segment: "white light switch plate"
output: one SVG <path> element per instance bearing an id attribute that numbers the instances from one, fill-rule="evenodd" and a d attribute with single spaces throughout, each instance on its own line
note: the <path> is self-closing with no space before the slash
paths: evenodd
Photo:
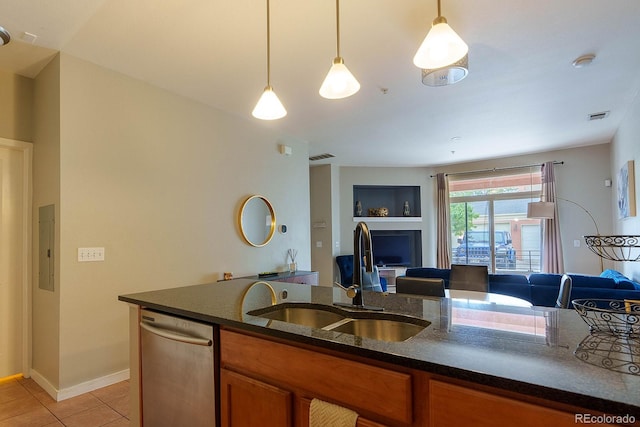
<path id="1" fill-rule="evenodd" d="M 93 247 L 89 248 L 78 248 L 78 262 L 89 262 L 104 261 L 105 251 L 104 247 Z"/>

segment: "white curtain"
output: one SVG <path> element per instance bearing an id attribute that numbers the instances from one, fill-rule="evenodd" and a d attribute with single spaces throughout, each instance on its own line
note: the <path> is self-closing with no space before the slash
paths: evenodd
<path id="1" fill-rule="evenodd" d="M 542 179 L 542 199 L 548 202 L 554 202 L 554 218 L 544 220 L 543 241 L 543 266 L 542 271 L 546 273 L 551 273 L 564 274 L 564 267 L 562 245 L 559 223 L 559 219 L 554 168 L 554 161 L 543 163 L 541 171 Z"/>
<path id="2" fill-rule="evenodd" d="M 436 175 L 437 187 L 437 268 L 450 268 L 451 262 L 450 253 L 451 255 L 450 230 L 449 195 L 448 179 L 444 173 L 439 173 Z"/>

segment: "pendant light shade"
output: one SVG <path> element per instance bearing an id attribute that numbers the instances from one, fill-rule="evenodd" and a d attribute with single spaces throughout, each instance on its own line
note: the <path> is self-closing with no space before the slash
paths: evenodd
<path id="1" fill-rule="evenodd" d="M 7 30 L 0 26 L 0 46 L 2 46 L 9 43 L 11 39 L 10 33 Z"/>
<path id="2" fill-rule="evenodd" d="M 266 86 L 261 96 L 252 113 L 253 116 L 259 119 L 266 120 L 275 120 L 286 116 L 287 112 L 276 94 L 273 90 L 271 86 Z"/>
<path id="3" fill-rule="evenodd" d="M 337 36 L 336 40 L 337 54 L 333 61 L 333 64 L 323 82 L 319 90 L 319 94 L 323 97 L 329 99 L 339 99 L 348 97 L 359 91 L 360 85 L 357 80 L 344 64 L 344 60 L 340 55 L 340 32 L 339 9 L 339 0 L 336 0 L 336 20 Z"/>
<path id="4" fill-rule="evenodd" d="M 258 102 L 252 111 L 252 115 L 257 118 L 263 120 L 274 120 L 286 116 L 287 112 L 270 84 L 270 1 L 267 0 L 267 80 L 267 84 Z"/>
<path id="5" fill-rule="evenodd" d="M 468 73 L 468 55 L 465 55 L 462 59 L 441 68 L 433 69 L 422 69 L 422 83 L 428 86 L 441 86 L 454 84 L 465 78 Z"/>
<path id="6" fill-rule="evenodd" d="M 448 24 L 444 17 L 439 16 L 434 21 L 431 29 L 425 38 L 415 55 L 413 61 L 416 66 L 423 69 L 434 69 L 441 68 L 458 61 L 468 54 L 468 46 Z"/>
<path id="7" fill-rule="evenodd" d="M 360 88 L 360 84 L 344 64 L 342 57 L 336 57 L 319 91 L 321 96 L 328 99 L 338 99 L 348 97 L 358 92 Z"/>
<path id="8" fill-rule="evenodd" d="M 440 0 L 438 0 L 438 15 L 432 23 L 432 27 L 417 51 L 413 59 L 413 64 L 422 69 L 422 80 L 425 85 L 434 86 L 440 86 L 454 84 L 465 78 L 468 73 L 468 46 L 462 39 L 448 24 L 446 19 L 441 15 Z"/>

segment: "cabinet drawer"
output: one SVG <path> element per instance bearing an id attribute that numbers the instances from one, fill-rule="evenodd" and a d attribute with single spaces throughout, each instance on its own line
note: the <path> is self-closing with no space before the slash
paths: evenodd
<path id="1" fill-rule="evenodd" d="M 397 372 L 309 350 L 225 330 L 221 330 L 220 337 L 221 367 L 251 373 L 262 379 L 270 379 L 276 385 L 285 386 L 306 392 L 315 397 L 350 408 L 369 418 L 381 417 L 407 424 L 412 424 L 412 375 Z"/>
<path id="2" fill-rule="evenodd" d="M 557 427 L 575 427 L 576 423 L 574 414 L 548 408 L 530 403 L 491 394 L 431 379 L 429 390 L 430 427 L 470 426 L 479 427 L 492 427 L 500 425 L 526 427 L 552 426 Z"/>

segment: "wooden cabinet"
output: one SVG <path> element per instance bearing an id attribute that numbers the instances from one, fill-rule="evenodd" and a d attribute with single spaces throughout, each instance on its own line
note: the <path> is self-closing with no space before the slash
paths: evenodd
<path id="1" fill-rule="evenodd" d="M 333 353 L 323 349 L 272 340 L 222 328 L 220 332 L 221 394 L 221 414 L 222 426 L 285 426 L 308 427 L 310 400 L 317 398 L 354 410 L 359 414 L 357 427 L 397 426 L 416 427 L 436 427 L 517 425 L 521 427 L 558 426 L 576 426 L 575 413 L 599 415 L 591 411 L 504 390 L 474 384 L 371 360 Z"/>
<path id="2" fill-rule="evenodd" d="M 430 380 L 429 395 L 428 403 L 430 408 L 430 427 L 472 426 L 477 427 L 511 426 L 526 427 L 537 427 L 544 426 L 565 427 L 576 426 L 575 414 L 552 409 L 542 406 L 492 394 L 436 380 Z"/>
<path id="3" fill-rule="evenodd" d="M 283 422 L 290 422 L 282 412 L 288 412 L 295 426 L 307 427 L 310 399 L 317 398 L 354 410 L 360 414 L 358 425 L 362 427 L 386 425 L 413 426 L 421 417 L 422 408 L 413 408 L 413 376 L 408 373 L 395 371 L 311 350 L 230 331 L 222 329 L 220 337 L 221 391 L 221 416 L 222 426 L 242 425 L 251 426 L 250 420 L 243 418 L 249 424 L 239 424 L 234 420 L 249 416 L 238 412 L 269 410 L 269 406 L 276 406 L 275 411 Z M 293 405 L 290 410 L 287 397 L 292 395 Z M 263 398 L 266 403 L 258 402 Z"/>
<path id="4" fill-rule="evenodd" d="M 221 410 L 220 417 L 222 426 L 236 426 L 287 427 L 293 425 L 292 414 L 293 393 L 243 375 L 222 368 L 220 374 L 221 404 Z"/>

